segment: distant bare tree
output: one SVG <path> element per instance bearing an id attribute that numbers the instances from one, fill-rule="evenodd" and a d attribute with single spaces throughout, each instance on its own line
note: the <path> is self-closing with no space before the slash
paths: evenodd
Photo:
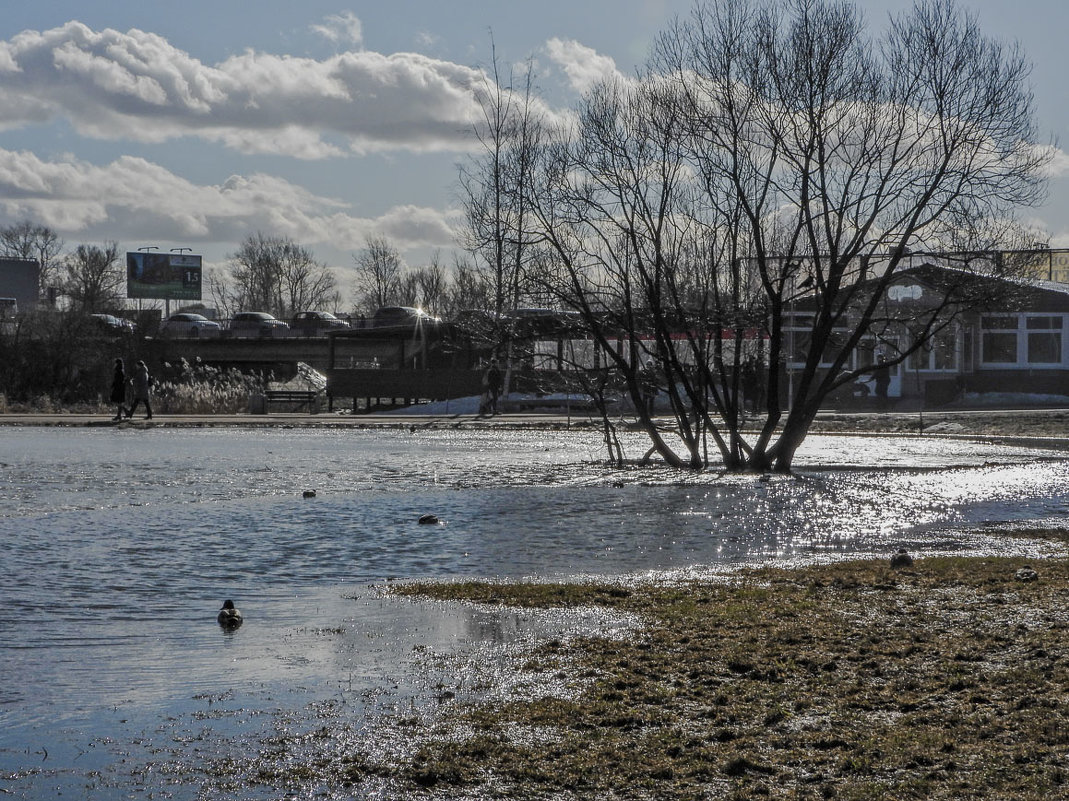
<path id="1" fill-rule="evenodd" d="M 226 274 L 211 273 L 208 278 L 209 292 L 217 306 L 228 315 L 245 310 L 265 311 L 282 319 L 298 311 L 313 309 L 337 309 L 341 301 L 335 272 L 316 260 L 311 250 L 286 237 L 273 237 L 258 233 L 247 237 L 230 259 L 230 265 Z"/>
<path id="2" fill-rule="evenodd" d="M 364 313 L 370 314 L 380 307 L 400 304 L 401 282 L 404 263 L 399 251 L 386 237 L 379 235 L 368 235 L 365 240 L 365 248 L 360 254 L 354 257 L 357 273 L 355 289 L 357 301 Z"/>
<path id="3" fill-rule="evenodd" d="M 64 293 L 70 298 L 73 308 L 81 312 L 96 313 L 112 309 L 121 303 L 124 295 L 126 277 L 123 263 L 120 258 L 119 247 L 116 242 L 106 242 L 103 247 L 81 243 L 65 260 Z"/>
<path id="4" fill-rule="evenodd" d="M 57 288 L 60 281 L 61 263 L 60 255 L 64 245 L 62 238 L 51 228 L 26 220 L 0 229 L 0 254 L 7 257 L 37 260 L 40 266 L 40 288 L 42 299 L 47 299 L 50 288 Z"/>
<path id="5" fill-rule="evenodd" d="M 494 292 L 486 272 L 473 266 L 471 262 L 457 255 L 454 262 L 449 290 L 442 310 L 447 316 L 452 317 L 463 311 L 478 310 L 486 311 L 493 307 L 492 299 Z"/>
<path id="6" fill-rule="evenodd" d="M 527 222 L 528 207 L 520 200 L 527 192 L 534 156 L 542 131 L 542 122 L 536 111 L 533 64 L 528 62 L 518 88 L 510 71 L 506 79 L 492 40 L 492 56 L 488 72 L 476 93 L 484 115 L 472 129 L 481 149 L 460 171 L 461 201 L 467 213 L 467 224 L 463 239 L 464 247 L 474 257 L 476 266 L 487 271 L 492 292 L 487 310 L 499 315 L 520 305 L 527 286 L 526 266 L 535 251 Z"/>
<path id="7" fill-rule="evenodd" d="M 216 266 L 204 269 L 203 284 L 204 292 L 211 301 L 218 315 L 224 319 L 230 318 L 236 313 L 243 310 L 243 299 L 238 292 L 233 291 L 227 277 L 227 269 Z"/>
<path id="8" fill-rule="evenodd" d="M 310 250 L 292 244 L 283 250 L 280 266 L 283 304 L 283 314 L 290 316 L 302 310 L 315 310 L 338 311 L 342 301 L 334 271 L 314 260 Z"/>
<path id="9" fill-rule="evenodd" d="M 448 277 L 440 261 L 440 253 L 435 251 L 429 264 L 409 270 L 401 276 L 399 295 L 402 304 L 420 308 L 425 311 L 434 315 L 439 315 L 445 306 L 448 293 Z"/>

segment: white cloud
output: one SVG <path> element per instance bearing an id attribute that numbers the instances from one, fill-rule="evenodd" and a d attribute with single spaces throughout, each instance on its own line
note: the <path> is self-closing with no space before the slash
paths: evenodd
<path id="1" fill-rule="evenodd" d="M 585 92 L 602 80 L 622 77 L 614 61 L 611 57 L 598 54 L 595 50 L 574 40 L 563 40 L 559 38 L 553 38 L 546 43 L 545 49 L 549 58 L 563 69 L 573 89 L 579 92 Z"/>
<path id="2" fill-rule="evenodd" d="M 363 30 L 361 21 L 352 11 L 345 11 L 340 14 L 327 16 L 322 24 L 311 25 L 311 29 L 333 43 L 347 43 L 360 47 L 363 42 Z"/>
<path id="3" fill-rule="evenodd" d="M 425 247 L 440 247 L 455 244 L 455 229 L 452 224 L 460 222 L 458 213 L 443 215 L 439 210 L 405 204 L 389 210 L 376 220 L 377 230 L 393 241 L 402 241 L 413 245 Z"/>
<path id="4" fill-rule="evenodd" d="M 385 150 L 442 151 L 468 148 L 472 123 L 479 115 L 473 89 L 483 76 L 472 68 L 414 53 L 384 54 L 352 49 L 321 60 L 249 51 L 210 67 L 156 35 L 133 29 L 125 33 L 109 29 L 94 31 L 79 22 L 42 32 L 26 31 L 0 44 L 0 104 L 5 110 L 0 126 L 10 129 L 65 117 L 80 134 L 101 139 L 155 142 L 190 136 L 224 143 L 245 153 L 268 153 L 308 159 Z M 349 26 L 350 37 L 359 21 L 350 14 L 336 18 Z"/>
<path id="5" fill-rule="evenodd" d="M 127 244 L 159 240 L 184 244 L 220 243 L 231 249 L 249 233 L 259 230 L 290 237 L 308 246 L 323 245 L 335 250 L 353 251 L 363 247 L 367 233 L 385 233 L 402 251 L 430 247 L 449 248 L 454 242 L 452 213 L 414 206 L 394 207 L 375 219 L 351 216 L 344 201 L 320 196 L 283 179 L 265 174 L 232 176 L 219 185 L 197 185 L 146 159 L 125 156 L 101 167 L 71 157 L 47 162 L 31 153 L 0 150 L 0 226 L 29 218 L 56 229 L 65 239 L 78 241 L 114 239 Z"/>
<path id="6" fill-rule="evenodd" d="M 1048 177 L 1053 178 L 1059 178 L 1069 174 L 1069 153 L 1053 145 L 1046 149 L 1050 160 L 1046 168 Z"/>
<path id="7" fill-rule="evenodd" d="M 437 46 L 440 42 L 440 37 L 432 33 L 423 30 L 416 35 L 416 41 L 418 45 L 425 48 L 429 48 Z"/>

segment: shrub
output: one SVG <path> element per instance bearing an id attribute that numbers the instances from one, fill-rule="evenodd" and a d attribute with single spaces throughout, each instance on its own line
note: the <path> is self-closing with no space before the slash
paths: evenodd
<path id="1" fill-rule="evenodd" d="M 245 374 L 235 368 L 225 369 L 204 364 L 198 360 L 191 364 L 183 358 L 175 365 L 165 363 L 163 371 L 154 388 L 154 405 L 159 412 L 171 414 L 194 414 L 235 413 L 247 411 L 249 393 L 264 392 L 265 379 L 256 375 Z"/>

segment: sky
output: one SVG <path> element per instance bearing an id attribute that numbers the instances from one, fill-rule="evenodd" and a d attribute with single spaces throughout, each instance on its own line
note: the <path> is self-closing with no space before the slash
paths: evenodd
<path id="1" fill-rule="evenodd" d="M 209 266 L 221 266 L 247 236 L 260 232 L 289 238 L 311 249 L 317 260 L 339 271 L 343 288 L 367 236 L 384 236 L 399 248 L 410 266 L 425 264 L 436 251 L 451 263 L 459 215 L 457 166 L 472 153 L 473 87 L 491 60 L 491 42 L 501 63 L 518 65 L 532 58 L 538 87 L 553 109 L 571 109 L 590 82 L 613 71 L 631 75 L 644 63 L 653 39 L 674 17 L 689 14 L 692 0 L 469 0 L 453 3 L 436 0 L 211 0 L 42 0 L 5 3 L 0 27 L 0 226 L 28 219 L 56 229 L 69 246 L 117 241 L 121 250 L 191 248 Z M 1046 204 L 1021 215 L 1050 234 L 1052 246 L 1069 248 L 1069 56 L 1064 33 L 1069 14 L 1063 0 L 971 0 L 959 3 L 977 14 L 985 33 L 1021 45 L 1034 66 L 1031 78 L 1041 142 L 1058 144 Z M 857 0 L 874 28 L 910 4 L 891 0 Z"/>

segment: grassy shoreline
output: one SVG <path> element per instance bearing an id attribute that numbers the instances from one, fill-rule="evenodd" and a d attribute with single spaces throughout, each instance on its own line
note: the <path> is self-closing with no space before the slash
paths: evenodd
<path id="1" fill-rule="evenodd" d="M 411 761 L 390 771 L 409 793 L 434 797 L 691 799 L 696 798 L 862 799 L 951 798 L 1047 799 L 1064 795 L 1069 787 L 1069 609 L 1069 559 L 927 558 L 896 571 L 884 560 L 742 570 L 722 582 L 688 582 L 675 585 L 415 584 L 396 587 L 393 592 L 443 600 L 539 607 L 598 605 L 639 617 L 644 623 L 630 639 L 610 640 L 593 635 L 570 642 L 550 641 L 528 656 L 525 669 L 571 687 L 565 694 L 453 705 L 431 730 L 419 733 L 422 744 Z M 1064 543 L 1067 531 L 1056 530 L 1040 533 Z"/>

